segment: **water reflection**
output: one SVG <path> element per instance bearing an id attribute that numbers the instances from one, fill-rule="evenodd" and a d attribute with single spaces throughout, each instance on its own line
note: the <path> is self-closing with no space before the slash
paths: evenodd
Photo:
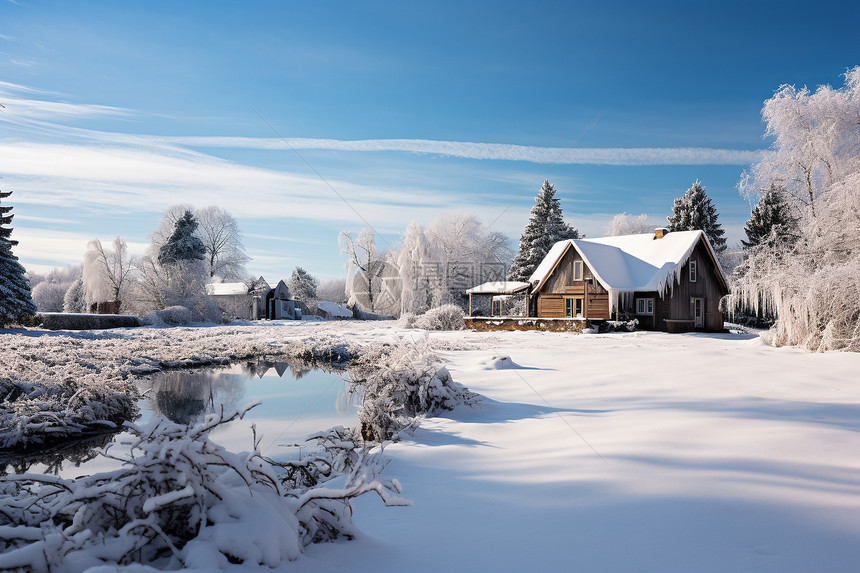
<path id="1" fill-rule="evenodd" d="M 271 457 L 289 450 L 288 445 L 303 442 L 307 435 L 337 425 L 358 426 L 357 412 L 362 397 L 353 392 L 344 370 L 330 365 L 321 368 L 302 362 L 279 362 L 262 359 L 226 367 L 164 371 L 137 380 L 136 384 L 143 397 L 138 403 L 141 415 L 136 424 L 146 423 L 153 415 L 163 415 L 175 423 L 190 424 L 207 414 L 239 407 L 255 400 L 262 400 L 262 404 L 248 413 L 246 420 L 230 423 L 223 434 L 212 437 L 230 449 L 246 450 L 250 448 L 250 423 L 256 423 L 259 434 L 265 436 L 265 454 Z M 130 434 L 123 432 L 118 434 L 105 433 L 35 452 L 21 453 L 0 453 L 0 475 L 31 471 L 71 477 L 118 467 L 118 462 L 97 455 L 110 443 L 113 454 L 127 451 L 131 438 Z"/>
<path id="2" fill-rule="evenodd" d="M 61 444 L 43 448 L 38 451 L 31 451 L 24 453 L 5 451 L 0 453 L 0 476 L 15 474 L 27 473 L 31 467 L 39 466 L 39 472 L 52 475 L 58 475 L 63 466 L 76 468 L 97 457 L 103 449 L 115 436 L 117 432 L 107 432 L 65 442 Z"/>

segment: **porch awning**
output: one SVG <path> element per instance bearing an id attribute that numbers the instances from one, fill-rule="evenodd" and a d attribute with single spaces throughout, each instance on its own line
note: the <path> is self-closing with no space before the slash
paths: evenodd
<path id="1" fill-rule="evenodd" d="M 529 287 L 531 283 L 516 281 L 495 281 L 484 283 L 467 290 L 465 294 L 503 295 L 524 293 Z"/>

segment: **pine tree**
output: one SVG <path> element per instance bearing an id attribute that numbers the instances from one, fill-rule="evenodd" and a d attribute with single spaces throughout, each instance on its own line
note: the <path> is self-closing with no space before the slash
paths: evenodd
<path id="1" fill-rule="evenodd" d="M 309 273 L 301 267 L 296 267 L 293 271 L 287 286 L 294 299 L 307 303 L 316 299 L 317 295 L 317 280 Z"/>
<path id="2" fill-rule="evenodd" d="M 670 231 L 702 230 L 708 238 L 717 255 L 723 254 L 727 247 L 724 232 L 718 220 L 719 214 L 705 191 L 705 187 L 697 180 L 686 192 L 683 196 L 675 199 L 673 207 L 673 216 L 667 217 Z"/>
<path id="3" fill-rule="evenodd" d="M 26 271 L 12 252 L 12 247 L 17 245 L 18 241 L 11 239 L 12 228 L 4 227 L 10 224 L 14 216 L 10 213 L 13 207 L 4 207 L 0 204 L 0 325 L 6 324 L 17 321 L 26 316 L 35 314 L 37 310 L 32 300 L 30 285 L 25 275 Z M 0 192 L 0 200 L 10 196 L 11 192 Z"/>
<path id="4" fill-rule="evenodd" d="M 773 248 L 779 244 L 791 244 L 796 240 L 799 233 L 797 220 L 793 217 L 780 189 L 772 186 L 761 199 L 751 212 L 751 216 L 744 229 L 748 240 L 740 240 L 746 249 L 763 244 Z"/>
<path id="5" fill-rule="evenodd" d="M 564 222 L 560 200 L 554 196 L 555 190 L 552 184 L 545 180 L 531 210 L 529 221 L 521 237 L 519 248 L 508 273 L 509 280 L 516 281 L 528 281 L 531 275 L 555 243 L 562 240 L 580 238 L 579 232 Z"/>
<path id="6" fill-rule="evenodd" d="M 182 261 L 205 260 L 206 249 L 203 243 L 195 234 L 198 224 L 192 213 L 186 210 L 183 216 L 176 221 L 173 232 L 165 244 L 159 249 L 158 262 L 162 265 L 171 265 Z"/>
<path id="7" fill-rule="evenodd" d="M 66 292 L 64 296 L 63 312 L 70 313 L 83 313 L 87 312 L 86 295 L 82 278 L 77 278 L 71 285 Z"/>

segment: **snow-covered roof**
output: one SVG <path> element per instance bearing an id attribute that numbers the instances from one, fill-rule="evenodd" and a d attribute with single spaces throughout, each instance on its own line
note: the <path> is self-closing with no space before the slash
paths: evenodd
<path id="1" fill-rule="evenodd" d="M 331 317 L 348 318 L 352 318 L 353 314 L 351 310 L 345 306 L 341 306 L 336 303 L 328 301 L 322 301 L 317 304 L 319 309 L 327 313 Z"/>
<path id="2" fill-rule="evenodd" d="M 535 291 L 541 288 L 570 246 L 578 251 L 598 282 L 609 291 L 624 292 L 664 291 L 672 288 L 672 281 L 679 276 L 681 267 L 685 264 L 701 238 L 715 261 L 717 256 L 703 232 L 698 230 L 671 232 L 657 240 L 653 233 L 560 241 L 553 246 L 530 278 Z M 715 271 L 725 280 L 718 265 Z"/>
<path id="3" fill-rule="evenodd" d="M 487 282 L 469 289 L 465 292 L 468 294 L 514 294 L 528 289 L 531 283 L 516 281 L 494 281 L 492 282 Z"/>

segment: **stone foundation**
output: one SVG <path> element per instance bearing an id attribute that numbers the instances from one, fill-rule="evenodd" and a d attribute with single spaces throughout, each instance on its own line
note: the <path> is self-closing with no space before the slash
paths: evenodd
<path id="1" fill-rule="evenodd" d="M 546 318 L 524 317 L 464 317 L 465 328 L 480 331 L 532 331 L 569 332 L 578 333 L 588 327 L 588 320 L 581 318 Z"/>

